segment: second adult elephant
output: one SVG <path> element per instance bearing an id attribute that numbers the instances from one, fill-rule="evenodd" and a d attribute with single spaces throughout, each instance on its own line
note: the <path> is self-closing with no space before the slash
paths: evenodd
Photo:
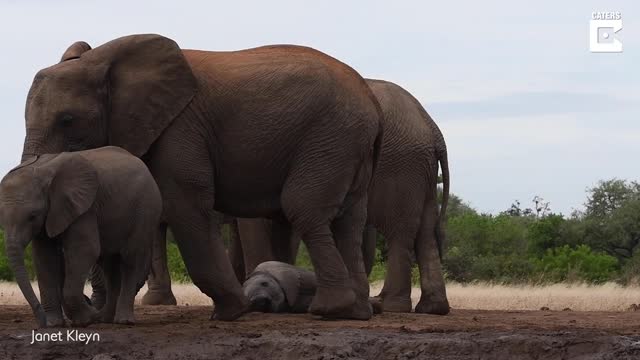
<path id="1" fill-rule="evenodd" d="M 214 318 L 233 320 L 248 310 L 248 302 L 234 274 L 219 234 L 222 213 L 240 217 L 284 217 L 302 237 L 310 252 L 317 274 L 319 287 L 309 311 L 328 317 L 370 319 L 369 289 L 360 251 L 361 232 L 366 220 L 367 191 L 380 143 L 380 107 L 361 76 L 344 63 L 313 49 L 295 46 L 268 46 L 240 51 L 218 52 L 180 49 L 174 41 L 158 35 L 133 35 L 116 39 L 94 49 L 84 42 L 75 43 L 65 52 L 60 63 L 42 70 L 36 75 L 27 98 L 26 113 L 26 133 L 23 158 L 44 153 L 88 149 L 110 144 L 119 146 L 144 160 L 158 184 L 163 200 L 163 220 L 171 227 L 191 278 L 200 289 L 215 301 Z"/>
<path id="2" fill-rule="evenodd" d="M 411 278 L 412 256 L 414 252 L 420 271 L 421 298 L 415 309 L 417 313 L 448 314 L 449 308 L 441 266 L 441 253 L 444 240 L 443 223 L 449 195 L 449 172 L 446 146 L 443 135 L 433 120 L 417 100 L 403 88 L 391 82 L 368 79 L 367 82 L 382 107 L 384 136 L 380 157 L 369 192 L 367 228 L 364 234 L 363 249 L 367 272 L 371 269 L 375 254 L 376 230 L 382 233 L 387 241 L 388 251 L 387 275 L 380 296 L 385 311 L 410 312 L 412 308 L 411 297 Z M 286 223 L 261 219 L 238 219 L 238 223 L 241 241 L 232 243 L 230 252 L 238 277 L 242 280 L 260 263 L 271 260 L 293 263 L 299 241 L 295 239 L 289 243 Z M 438 161 L 442 169 L 443 181 L 442 207 L 438 208 L 437 189 Z M 154 286 L 170 294 L 170 284 L 166 277 L 162 283 L 154 282 Z M 156 271 L 166 271 L 166 262 L 155 261 L 153 266 Z M 162 245 L 159 249 L 166 251 Z"/>

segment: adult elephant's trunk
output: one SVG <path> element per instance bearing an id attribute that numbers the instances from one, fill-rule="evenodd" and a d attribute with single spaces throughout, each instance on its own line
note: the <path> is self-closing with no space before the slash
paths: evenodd
<path id="1" fill-rule="evenodd" d="M 38 323 L 39 327 L 46 327 L 46 315 L 39 301 L 34 292 L 29 279 L 24 262 L 24 245 L 26 242 L 19 241 L 11 236 L 7 238 L 7 253 L 11 267 L 14 273 L 17 282 L 22 292 L 32 309 Z"/>

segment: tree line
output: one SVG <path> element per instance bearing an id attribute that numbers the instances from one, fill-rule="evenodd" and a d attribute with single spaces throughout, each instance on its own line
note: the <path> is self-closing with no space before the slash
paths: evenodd
<path id="1" fill-rule="evenodd" d="M 451 195 L 446 224 L 447 241 L 443 258 L 443 267 L 447 280 L 464 283 L 479 281 L 506 283 L 536 283 L 575 282 L 599 283 L 613 281 L 623 284 L 637 283 L 640 275 L 640 182 L 617 179 L 599 181 L 594 187 L 587 189 L 584 209 L 565 215 L 553 212 L 551 204 L 539 196 L 532 197 L 529 207 L 517 201 L 498 214 L 480 213 L 455 195 Z M 169 233 L 168 256 L 169 267 L 174 281 L 190 281 L 178 250 Z M 377 248 L 376 264 L 370 277 L 372 281 L 384 279 L 386 252 L 384 239 L 380 235 Z M 0 280 L 12 281 L 13 277 L 4 250 L 4 235 L 0 233 Z M 302 245 L 297 260 L 297 265 L 311 269 L 311 263 L 305 249 Z M 232 242 L 230 228 L 224 227 L 222 233 L 225 243 Z M 33 277 L 31 254 L 28 248 L 26 262 Z M 416 266 L 414 279 L 418 279 Z"/>

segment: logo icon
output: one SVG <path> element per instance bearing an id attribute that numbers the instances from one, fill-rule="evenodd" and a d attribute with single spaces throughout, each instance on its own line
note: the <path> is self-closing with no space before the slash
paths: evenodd
<path id="1" fill-rule="evenodd" d="M 619 32 L 622 28 L 622 20 L 619 13 L 593 13 L 590 22 L 590 40 L 589 47 L 591 52 L 622 52 L 622 42 L 617 37 Z M 615 16 L 602 16 L 611 14 Z"/>

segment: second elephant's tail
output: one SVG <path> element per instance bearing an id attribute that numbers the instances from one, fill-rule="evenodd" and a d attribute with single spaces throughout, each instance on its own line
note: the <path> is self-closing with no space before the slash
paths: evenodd
<path id="1" fill-rule="evenodd" d="M 444 149 L 439 151 L 438 158 L 442 172 L 442 182 L 443 186 L 442 195 L 442 204 L 439 212 L 438 219 L 435 231 L 436 231 L 436 239 L 438 247 L 440 259 L 442 260 L 444 253 L 444 248 L 446 240 L 444 225 L 449 197 L 449 191 L 450 181 L 449 168 L 446 147 Z"/>

